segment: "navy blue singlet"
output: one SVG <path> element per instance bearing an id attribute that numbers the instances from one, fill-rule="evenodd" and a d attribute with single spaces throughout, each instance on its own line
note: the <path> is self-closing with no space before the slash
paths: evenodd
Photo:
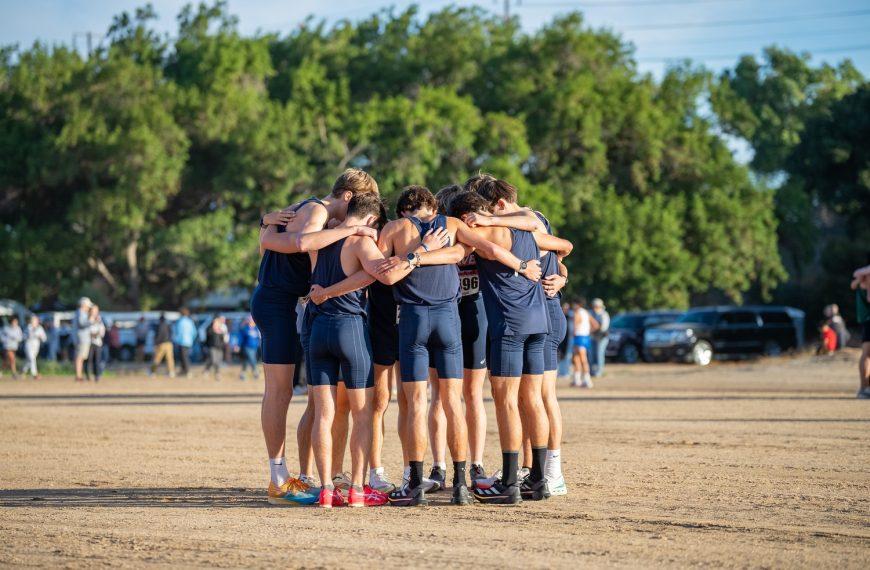
<path id="1" fill-rule="evenodd" d="M 560 273 L 559 266 L 558 257 L 553 251 L 547 251 L 541 259 L 542 279 Z M 535 211 L 535 213 L 545 226 L 548 234 L 553 235 L 551 226 L 549 221 L 541 212 Z M 561 298 L 561 290 L 556 297 L 545 296 L 547 301 L 559 301 Z"/>
<path id="2" fill-rule="evenodd" d="M 342 268 L 341 261 L 341 252 L 347 237 L 319 250 L 315 267 L 311 276 L 311 283 L 326 288 L 347 278 Z M 329 299 L 320 305 L 311 304 L 312 313 L 316 315 L 320 314 L 333 316 L 344 315 L 366 315 L 364 289 L 359 289 L 350 293 Z"/>
<path id="3" fill-rule="evenodd" d="M 303 297 L 308 294 L 310 287 L 311 268 L 309 255 L 305 253 L 286 254 L 272 251 L 268 249 L 264 251 L 258 273 L 258 278 L 260 286 L 278 290 L 292 297 Z M 312 197 L 299 203 L 292 208 L 294 212 L 306 204 L 312 202 L 323 204 L 318 198 Z M 284 226 L 277 226 L 278 232 L 283 234 L 286 230 Z"/>
<path id="4" fill-rule="evenodd" d="M 423 305 L 438 305 L 458 299 L 460 292 L 460 285 L 457 265 L 436 265 L 419 267 L 415 269 L 406 277 L 393 286 L 394 299 L 400 304 Z M 430 222 L 423 222 L 415 217 L 408 218 L 414 225 L 420 233 L 421 237 L 434 228 L 447 228 L 446 217 L 438 213 Z"/>
<path id="5" fill-rule="evenodd" d="M 490 338 L 505 336 L 549 333 L 549 322 L 545 308 L 544 292 L 539 282 L 533 282 L 501 263 L 478 256 L 476 261 L 487 314 Z M 531 232 L 519 230 L 510 229 L 512 241 L 511 252 L 521 260 L 540 259 L 540 252 Z"/>

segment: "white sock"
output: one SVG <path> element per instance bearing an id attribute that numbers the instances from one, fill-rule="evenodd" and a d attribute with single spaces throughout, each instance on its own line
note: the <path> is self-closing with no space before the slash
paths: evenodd
<path id="1" fill-rule="evenodd" d="M 269 460 L 271 481 L 277 486 L 283 485 L 289 478 L 289 473 L 286 466 L 286 461 L 284 457 L 278 458 L 270 458 Z"/>
<path id="2" fill-rule="evenodd" d="M 370 470 L 369 477 L 370 482 L 373 478 L 381 476 L 384 472 L 384 468 L 383 467 L 379 467 L 377 468 L 371 468 Z"/>
<path id="3" fill-rule="evenodd" d="M 575 383 L 580 383 L 581 379 L 581 373 L 575 371 L 573 374 L 573 378 Z"/>
<path id="4" fill-rule="evenodd" d="M 403 481 L 408 481 L 410 478 L 410 466 L 406 465 L 404 468 L 403 473 Z"/>
<path id="5" fill-rule="evenodd" d="M 552 450 L 548 449 L 546 453 L 545 476 L 548 480 L 554 480 L 558 479 L 562 476 L 561 467 L 561 457 L 559 449 Z"/>
<path id="6" fill-rule="evenodd" d="M 446 472 L 446 462 L 437 462 L 433 464 L 438 467 L 443 471 Z"/>

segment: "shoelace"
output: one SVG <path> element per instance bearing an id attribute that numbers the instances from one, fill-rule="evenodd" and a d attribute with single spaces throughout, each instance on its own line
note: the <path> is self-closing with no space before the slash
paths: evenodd
<path id="1" fill-rule="evenodd" d="M 307 484 L 296 478 L 290 478 L 286 484 L 287 492 L 295 494 L 308 491 L 310 487 Z"/>

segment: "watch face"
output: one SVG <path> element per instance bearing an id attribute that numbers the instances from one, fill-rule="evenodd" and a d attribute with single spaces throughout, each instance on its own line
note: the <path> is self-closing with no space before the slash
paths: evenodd
<path id="1" fill-rule="evenodd" d="M 415 254 L 412 252 L 408 254 L 406 258 L 408 262 L 413 262 L 415 258 Z"/>

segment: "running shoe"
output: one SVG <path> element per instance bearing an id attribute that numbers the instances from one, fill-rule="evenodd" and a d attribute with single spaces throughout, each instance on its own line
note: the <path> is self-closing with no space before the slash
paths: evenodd
<path id="1" fill-rule="evenodd" d="M 318 497 L 317 502 L 321 508 L 329 508 L 345 506 L 346 504 L 344 497 L 338 489 L 334 489 L 322 488 Z"/>
<path id="2" fill-rule="evenodd" d="M 383 468 L 379 468 L 370 473 L 369 480 L 371 488 L 382 493 L 389 493 L 396 490 L 396 485 L 391 482 L 384 472 Z"/>
<path id="3" fill-rule="evenodd" d="M 434 488 L 426 490 L 429 492 L 437 492 L 445 488 L 446 488 L 446 474 L 444 470 L 438 465 L 433 466 L 428 479 L 434 482 L 435 484 Z"/>
<path id="4" fill-rule="evenodd" d="M 856 394 L 857 399 L 870 399 L 870 389 L 865 389 L 858 390 L 857 395 Z"/>
<path id="5" fill-rule="evenodd" d="M 497 482 L 501 481 L 502 474 L 502 470 L 496 470 L 492 476 L 476 480 L 475 488 L 480 489 L 488 489 Z"/>
<path id="6" fill-rule="evenodd" d="M 472 464 L 469 475 L 470 475 L 471 483 L 473 488 L 476 487 L 478 481 L 483 480 L 487 478 L 484 469 L 482 465 Z"/>
<path id="7" fill-rule="evenodd" d="M 388 494 L 372 489 L 369 485 L 365 485 L 362 491 L 358 491 L 352 486 L 348 495 L 348 505 L 351 507 L 364 507 L 381 506 L 388 502 Z"/>
<path id="8" fill-rule="evenodd" d="M 422 484 L 424 488 L 425 492 L 432 492 L 437 491 L 438 483 L 429 478 L 424 476 L 422 479 Z M 405 472 L 407 473 L 403 476 L 402 485 L 403 487 L 408 486 L 410 481 L 409 477 L 409 473 Z"/>
<path id="9" fill-rule="evenodd" d="M 529 477 L 530 473 L 530 469 L 527 467 L 522 467 L 518 472 L 517 479 L 518 477 L 518 482 L 521 483 Z"/>
<path id="10" fill-rule="evenodd" d="M 548 479 L 547 481 L 551 496 L 556 496 L 567 495 L 567 487 L 565 481 L 564 476 L 560 476 L 559 478 L 555 479 Z"/>
<path id="11" fill-rule="evenodd" d="M 350 474 L 347 472 L 343 472 L 338 474 L 333 477 L 333 484 L 336 489 L 346 490 L 350 489 L 352 483 Z"/>
<path id="12" fill-rule="evenodd" d="M 428 505 L 428 501 L 425 497 L 425 486 L 421 485 L 417 487 L 412 488 L 407 485 L 403 485 L 403 487 L 389 494 L 388 499 L 391 505 L 400 507 L 417 506 L 424 506 Z"/>
<path id="13" fill-rule="evenodd" d="M 490 487 L 486 489 L 475 489 L 473 492 L 475 498 L 482 503 L 487 504 L 514 505 L 522 503 L 522 496 L 518 485 L 505 485 L 499 480 Z"/>
<path id="14" fill-rule="evenodd" d="M 546 479 L 544 478 L 538 481 L 532 482 L 529 477 L 527 477 L 521 481 L 520 488 L 521 495 L 524 500 L 543 500 L 547 499 L 551 496 Z"/>
<path id="15" fill-rule="evenodd" d="M 312 488 L 319 487 L 317 480 L 312 476 L 304 475 L 300 475 L 299 479 L 305 484 Z"/>
<path id="16" fill-rule="evenodd" d="M 274 505 L 293 506 L 305 506 L 313 504 L 318 500 L 317 494 L 312 491 L 310 487 L 298 479 L 294 478 L 289 478 L 283 485 L 278 486 L 270 482 L 267 493 L 269 503 Z"/>
<path id="17" fill-rule="evenodd" d="M 453 494 L 451 498 L 451 504 L 461 506 L 465 506 L 471 503 L 471 495 L 466 485 L 464 483 L 463 485 L 455 486 L 453 488 Z"/>

